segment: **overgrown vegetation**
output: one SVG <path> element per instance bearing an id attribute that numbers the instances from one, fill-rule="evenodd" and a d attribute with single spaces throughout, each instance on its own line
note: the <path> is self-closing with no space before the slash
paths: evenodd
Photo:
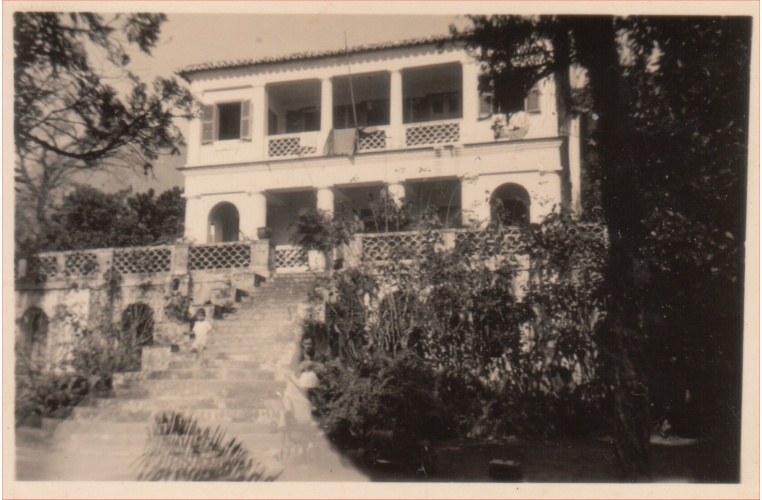
<path id="1" fill-rule="evenodd" d="M 325 302 L 325 320 L 306 324 L 335 359 L 321 376 L 319 418 L 333 441 L 346 446 L 368 446 L 374 431 L 386 430 L 410 442 L 458 436 L 496 439 L 513 433 L 526 436 L 587 435 L 604 430 L 604 388 L 599 374 L 600 354 L 596 345 L 596 329 L 603 315 L 602 270 L 606 247 L 601 228 L 582 224 L 567 215 L 552 214 L 541 224 L 524 228 L 494 228 L 484 232 L 464 232 L 453 249 L 443 250 L 442 232 L 427 231 L 424 244 L 417 247 L 398 247 L 384 264 L 344 270 L 323 279 L 316 292 Z"/>
<path id="2" fill-rule="evenodd" d="M 254 459 L 238 440 L 234 438 L 227 439 L 225 432 L 218 428 L 201 427 L 195 420 L 180 413 L 173 412 L 157 415 L 154 424 L 149 430 L 147 448 L 138 463 L 139 472 L 138 480 L 155 481 L 271 481 L 277 479 L 277 474 L 268 473 L 262 465 Z"/>

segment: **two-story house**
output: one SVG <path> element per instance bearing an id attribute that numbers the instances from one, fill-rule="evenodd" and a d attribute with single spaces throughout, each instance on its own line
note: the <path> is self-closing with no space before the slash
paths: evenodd
<path id="1" fill-rule="evenodd" d="M 552 76 L 538 83 L 524 99 L 525 110 L 506 119 L 490 110 L 489 99 L 478 91 L 480 67 L 460 42 L 441 37 L 271 58 L 203 64 L 188 67 L 179 72 L 203 104 L 203 117 L 191 123 L 187 164 L 183 169 L 187 206 L 185 226 L 186 237 L 197 244 L 258 239 L 258 228 L 269 228 L 275 245 L 289 245 L 292 224 L 301 208 L 316 208 L 330 212 L 340 203 L 361 215 L 367 212 L 369 201 L 382 195 L 409 202 L 415 207 L 435 206 L 444 228 L 488 223 L 497 199 L 512 210 L 514 220 L 536 222 L 561 203 L 576 209 L 579 202 L 579 123 L 559 106 Z"/>

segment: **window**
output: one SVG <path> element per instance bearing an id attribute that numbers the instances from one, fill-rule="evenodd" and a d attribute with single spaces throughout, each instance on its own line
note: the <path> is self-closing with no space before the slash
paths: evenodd
<path id="1" fill-rule="evenodd" d="M 232 140 L 251 140 L 251 106 L 249 100 L 229 103 L 222 103 L 211 105 L 205 105 L 203 109 L 202 138 L 202 143 L 205 144 L 215 141 Z"/>
<path id="2" fill-rule="evenodd" d="M 462 117 L 460 106 L 460 96 L 458 91 L 438 94 L 430 94 L 423 97 L 407 99 L 404 104 L 404 115 L 403 119 L 405 123 L 412 123 L 430 121 L 457 119 Z"/>
<path id="3" fill-rule="evenodd" d="M 541 113 L 540 104 L 540 92 L 538 88 L 533 88 L 529 93 L 525 101 L 525 111 L 529 113 Z"/>
<path id="4" fill-rule="evenodd" d="M 287 111 L 286 116 L 286 134 L 296 133 L 307 132 L 320 130 L 320 107 L 310 107 L 296 110 Z"/>
<path id="5" fill-rule="evenodd" d="M 381 126 L 389 124 L 389 101 L 385 99 L 379 100 L 368 100 L 357 104 L 354 111 L 357 115 L 357 120 L 360 127 Z M 334 113 L 333 128 L 340 129 L 352 128 L 354 123 L 354 115 L 351 104 L 339 105 L 334 107 Z"/>

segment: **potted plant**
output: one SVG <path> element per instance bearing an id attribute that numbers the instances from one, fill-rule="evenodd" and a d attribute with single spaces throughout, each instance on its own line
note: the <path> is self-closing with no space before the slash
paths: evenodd
<path id="1" fill-rule="evenodd" d="M 269 240 L 271 237 L 272 233 L 272 229 L 269 227 L 260 227 L 257 229 L 257 233 L 258 239 L 263 240 Z"/>
<path id="2" fill-rule="evenodd" d="M 311 271 L 323 271 L 330 270 L 332 266 L 332 257 L 335 249 L 340 245 L 348 243 L 351 237 L 351 231 L 342 219 L 333 217 L 330 213 L 314 209 L 303 209 L 299 213 L 294 224 L 294 234 L 292 238 L 292 242 L 305 248 L 308 253 L 308 264 Z"/>

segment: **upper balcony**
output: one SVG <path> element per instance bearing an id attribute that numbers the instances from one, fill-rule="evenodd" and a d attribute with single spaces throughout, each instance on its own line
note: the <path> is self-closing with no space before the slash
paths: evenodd
<path id="1" fill-rule="evenodd" d="M 494 118 L 486 97 L 478 93 L 479 67 L 461 51 L 445 57 L 438 53 L 410 61 L 399 58 L 391 60 L 405 63 L 406 67 L 397 67 L 393 64 L 347 64 L 335 59 L 324 67 L 289 68 L 272 74 L 234 79 L 222 87 L 217 79 L 192 83 L 204 104 L 203 118 L 190 129 L 189 167 L 220 164 L 247 163 L 325 156 L 347 155 L 495 141 Z M 554 86 L 551 79 L 528 95 L 518 134 L 505 139 L 555 137 L 558 133 Z M 283 73 L 294 73 L 290 79 L 283 79 Z"/>

